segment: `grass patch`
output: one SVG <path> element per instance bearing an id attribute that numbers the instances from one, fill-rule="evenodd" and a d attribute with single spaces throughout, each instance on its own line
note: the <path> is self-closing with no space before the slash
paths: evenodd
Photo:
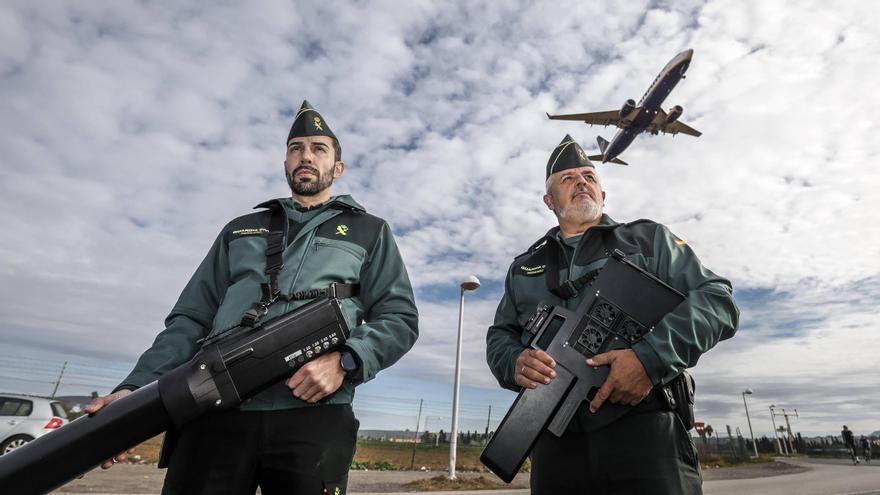
<path id="1" fill-rule="evenodd" d="M 409 470 L 411 465 L 413 470 L 438 470 L 442 471 L 448 469 L 449 457 L 449 444 L 442 444 L 438 446 L 416 444 L 415 455 L 413 460 L 413 445 L 409 444 L 371 440 L 359 440 L 353 466 L 358 463 L 377 465 L 381 463 L 387 463 L 399 470 Z M 457 460 L 456 469 L 464 471 L 486 471 L 479 460 L 479 456 L 482 451 L 482 445 L 459 445 L 457 452 Z"/>
<path id="2" fill-rule="evenodd" d="M 358 470 L 375 470 L 386 471 L 409 470 L 412 462 L 413 470 L 421 470 L 444 471 L 448 469 L 449 457 L 449 444 L 442 444 L 438 446 L 417 444 L 413 463 L 413 444 L 396 443 L 373 440 L 359 440 L 352 468 Z M 478 459 L 483 447 L 479 445 L 458 445 L 456 470 L 467 472 L 488 472 Z M 135 454 L 139 456 L 142 463 L 158 463 L 163 435 L 159 435 L 144 442 L 135 448 Z M 528 459 L 522 471 L 528 471 L 529 465 Z M 131 456 L 132 462 L 138 462 Z"/>

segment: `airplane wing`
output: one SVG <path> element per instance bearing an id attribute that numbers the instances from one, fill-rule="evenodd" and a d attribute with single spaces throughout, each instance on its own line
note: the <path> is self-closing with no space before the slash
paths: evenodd
<path id="1" fill-rule="evenodd" d="M 679 121 L 676 121 L 672 123 L 665 125 L 661 132 L 669 133 L 674 135 L 680 133 L 692 136 L 697 137 L 701 136 L 701 132 L 694 129 Z"/>
<path id="2" fill-rule="evenodd" d="M 619 111 L 614 110 L 608 111 L 586 113 L 559 115 L 553 115 L 547 114 L 549 119 L 558 120 L 564 120 L 581 121 L 591 125 L 599 125 L 606 126 L 611 125 L 618 126 L 621 119 L 620 118 Z"/>
<path id="3" fill-rule="evenodd" d="M 665 122 L 668 116 L 667 112 L 659 108 L 658 111 L 654 118 L 646 130 L 654 134 L 661 132 L 674 135 L 680 133 L 689 135 L 699 137 L 702 133 L 677 120 L 667 125 Z"/>

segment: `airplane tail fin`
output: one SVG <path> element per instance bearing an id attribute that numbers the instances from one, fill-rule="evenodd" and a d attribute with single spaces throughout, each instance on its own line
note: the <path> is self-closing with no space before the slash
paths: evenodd
<path id="1" fill-rule="evenodd" d="M 592 155 L 588 156 L 589 160 L 593 161 L 597 161 L 605 163 L 604 153 L 597 155 Z M 629 164 L 623 161 L 618 158 L 613 158 L 615 159 L 609 160 L 609 162 L 625 166 Z"/>
<path id="2" fill-rule="evenodd" d="M 627 165 L 629 164 L 617 158 L 614 158 L 610 160 L 606 160 L 604 154 L 609 142 L 602 137 L 597 135 L 597 141 L 601 154 L 588 156 L 589 160 L 594 161 L 601 161 L 602 163 L 609 162 L 621 165 Z"/>

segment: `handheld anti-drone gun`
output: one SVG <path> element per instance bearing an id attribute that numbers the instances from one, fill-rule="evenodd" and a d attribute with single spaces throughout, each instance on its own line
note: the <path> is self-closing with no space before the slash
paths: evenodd
<path id="1" fill-rule="evenodd" d="M 3 492 L 21 495 L 46 493 L 95 467 L 103 461 L 172 427 L 177 428 L 202 415 L 234 408 L 250 397 L 290 375 L 307 362 L 340 347 L 350 335 L 336 298 L 322 298 L 314 301 L 294 311 L 252 327 L 238 326 L 206 342 L 191 360 L 165 374 L 155 381 L 109 404 L 93 415 L 83 416 L 55 431 L 0 457 L 0 486 Z"/>
<path id="2" fill-rule="evenodd" d="M 530 336 L 530 347 L 543 350 L 556 361 L 556 377 L 548 384 L 521 391 L 481 455 L 481 462 L 507 483 L 513 479 L 545 428 L 557 436 L 562 436 L 578 409 L 585 400 L 591 400 L 608 376 L 609 366 L 591 367 L 584 361 L 594 355 L 618 349 L 627 349 L 648 332 L 668 313 L 684 300 L 683 294 L 627 260 L 621 251 L 616 249 L 591 285 L 584 288 L 588 293 L 574 312 L 558 306 L 541 305 L 523 328 L 524 334 Z M 593 431 L 609 424 L 630 411 L 633 407 L 606 403 L 595 413 L 590 414 L 587 429 Z M 670 388 L 662 388 L 664 394 L 670 394 Z M 666 400 L 675 403 L 670 395 Z"/>

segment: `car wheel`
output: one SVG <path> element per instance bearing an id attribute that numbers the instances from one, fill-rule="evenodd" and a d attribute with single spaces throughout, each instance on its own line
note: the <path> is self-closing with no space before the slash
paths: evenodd
<path id="1" fill-rule="evenodd" d="M 8 453 L 20 447 L 33 440 L 33 437 L 26 435 L 18 435 L 11 437 L 5 441 L 0 446 L 0 455 Z"/>

